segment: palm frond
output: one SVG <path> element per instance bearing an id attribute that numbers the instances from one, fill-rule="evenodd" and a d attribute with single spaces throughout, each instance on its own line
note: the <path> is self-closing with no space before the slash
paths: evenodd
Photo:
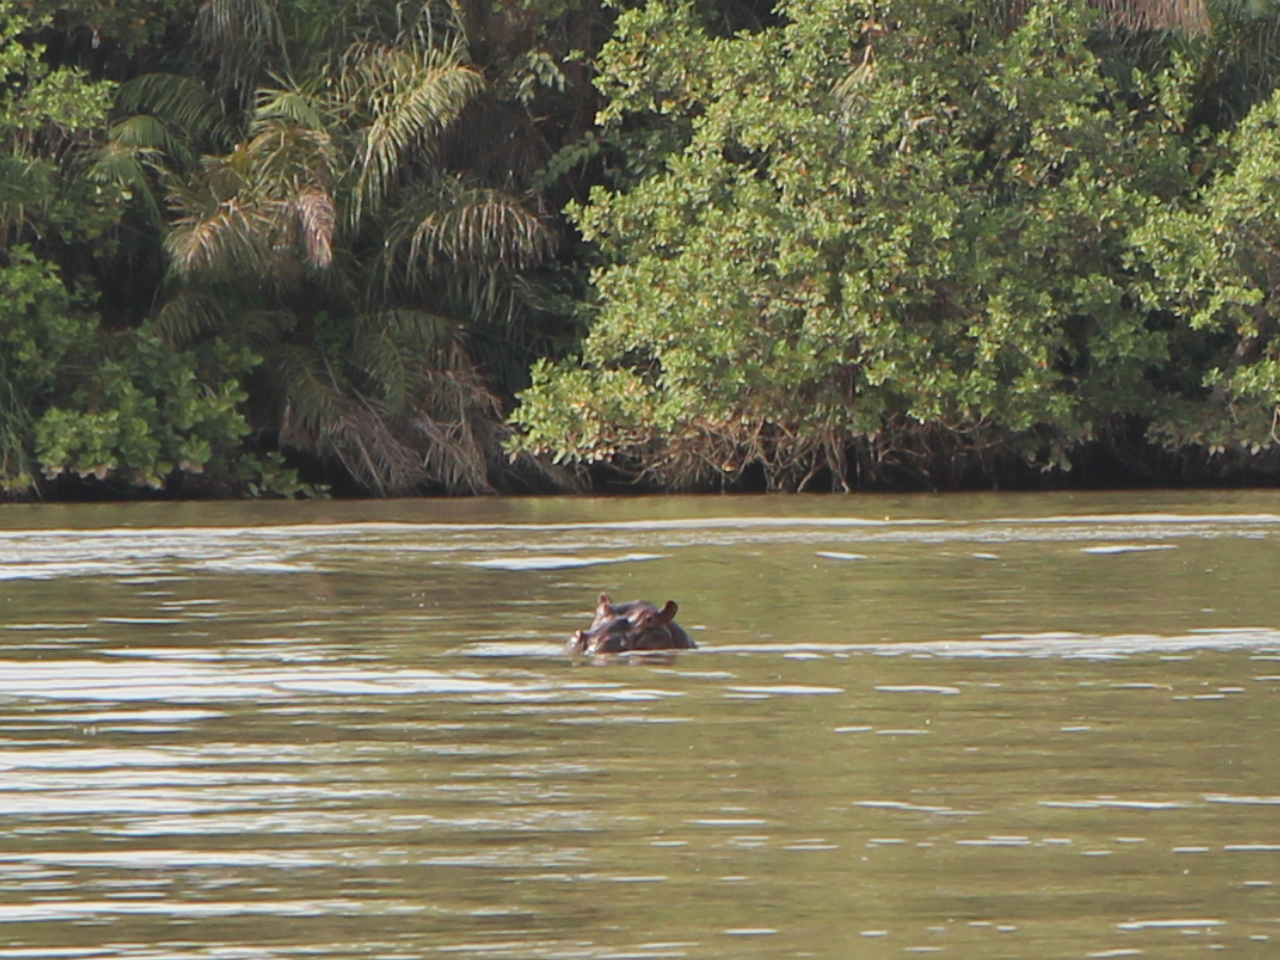
<path id="1" fill-rule="evenodd" d="M 444 178 L 412 195 L 404 205 L 387 213 L 388 224 L 379 266 L 380 290 L 421 301 L 424 296 L 440 311 L 481 324 L 508 323 L 535 308 L 529 297 L 532 288 L 518 280 L 519 273 L 543 264 L 554 251 L 555 235 L 547 221 L 508 192 L 465 184 L 459 178 Z"/>
<path id="2" fill-rule="evenodd" d="M 195 25 L 195 39 L 218 63 L 220 86 L 248 90 L 252 88 L 273 53 L 283 54 L 285 48 L 284 31 L 273 3 L 268 0 L 205 0 L 198 12 Z"/>
<path id="3" fill-rule="evenodd" d="M 178 216 L 167 244 L 173 265 L 180 275 L 231 276 L 235 271 L 296 283 L 300 259 L 312 268 L 323 269 L 331 264 L 337 217 L 332 191 L 334 153 L 327 134 L 286 122 L 271 122 L 250 141 L 225 156 L 205 158 L 202 165 L 203 178 L 198 182 L 174 185 L 168 202 Z"/>
<path id="4" fill-rule="evenodd" d="M 352 476 L 377 495 L 409 494 L 433 486 L 457 493 L 492 493 L 489 473 L 503 458 L 501 443 L 506 429 L 496 400 L 466 363 L 445 371 L 418 365 L 407 351 L 394 351 L 388 338 L 366 355 L 366 360 L 382 350 L 387 361 L 401 364 L 402 372 L 396 394 L 375 397 L 346 386 L 319 351 L 294 344 L 281 344 L 268 354 L 266 363 L 280 399 L 280 443 L 288 448 L 337 459 Z M 424 318 L 416 318 L 410 325 L 425 323 Z"/>
<path id="5" fill-rule="evenodd" d="M 245 146 L 247 178 L 254 184 L 254 189 L 263 196 L 284 197 L 305 185 L 314 185 L 328 192 L 336 178 L 337 151 L 328 132 L 287 120 L 271 119 L 256 123 L 253 137 Z"/>
<path id="6" fill-rule="evenodd" d="M 238 179 L 236 194 L 241 204 L 253 207 L 271 227 L 272 241 L 283 256 L 295 241 L 300 244 L 306 262 L 319 270 L 328 267 L 331 261 L 337 218 L 333 186 L 335 178 L 336 153 L 328 134 L 288 121 L 263 122 L 254 137 L 244 148 L 243 162 L 237 165 Z"/>
<path id="7" fill-rule="evenodd" d="M 372 320 L 396 342 L 417 344 L 437 352 L 433 354 L 436 366 L 449 366 L 444 351 L 450 354 L 459 349 L 463 338 L 463 326 L 456 321 L 426 310 L 401 308 L 381 311 L 370 316 Z"/>
<path id="8" fill-rule="evenodd" d="M 300 318 L 288 308 L 267 309 L 255 307 L 239 310 L 236 317 L 236 326 L 237 334 L 244 343 L 256 351 L 264 352 L 274 347 L 297 328 Z"/>
<path id="9" fill-rule="evenodd" d="M 113 124 L 110 130 L 110 142 L 118 147 L 167 155 L 182 160 L 189 160 L 191 155 L 186 143 L 174 136 L 165 122 L 154 114 L 135 114 Z"/>
<path id="10" fill-rule="evenodd" d="M 172 345 L 180 348 L 196 342 L 208 335 L 224 328 L 228 321 L 222 302 L 217 298 L 201 291 L 183 290 L 164 304 L 155 316 L 153 323 L 157 334 Z"/>
<path id="11" fill-rule="evenodd" d="M 0 226 L 8 227 L 23 224 L 26 220 L 28 208 L 41 206 L 51 200 L 56 190 L 49 163 L 43 160 L 30 160 L 17 157 L 0 157 Z"/>
<path id="12" fill-rule="evenodd" d="M 441 132 L 457 117 L 468 102 L 483 88 L 482 74 L 462 62 L 456 49 L 419 51 L 376 44 L 357 44 L 347 53 L 339 85 L 340 94 L 347 102 L 364 104 L 369 119 L 360 132 L 361 144 L 356 164 L 357 184 L 353 201 L 353 216 L 358 218 L 365 205 L 382 200 L 414 150 L 430 155 Z"/>
<path id="13" fill-rule="evenodd" d="M 308 262 L 318 269 L 327 268 L 332 261 L 334 236 L 336 228 L 336 217 L 333 197 L 327 192 L 314 188 L 308 188 L 299 193 L 293 203 Z"/>
<path id="14" fill-rule="evenodd" d="M 165 73 L 149 73 L 121 84 L 116 93 L 116 110 L 125 114 L 153 114 L 164 122 L 170 135 L 179 130 L 189 143 L 205 143 L 211 146 L 221 146 L 235 139 L 234 124 L 220 100 L 212 95 L 201 83 L 190 77 Z"/>
<path id="15" fill-rule="evenodd" d="M 553 236 L 542 218 L 505 192 L 489 188 L 467 188 L 454 181 L 449 202 L 424 217 L 417 226 L 411 238 L 408 259 L 410 270 L 422 264 L 430 272 L 438 268 L 441 258 L 447 258 L 467 270 L 490 270 L 499 266 L 517 270 L 531 267 L 542 261 L 552 250 Z"/>
<path id="16" fill-rule="evenodd" d="M 1107 20 L 1114 26 L 1135 31 L 1165 30 L 1188 34 L 1204 34 L 1211 30 L 1209 10 L 1205 0 L 1095 0 L 1097 6 L 1103 10 Z"/>
<path id="17" fill-rule="evenodd" d="M 345 393 L 320 352 L 292 344 L 283 344 L 268 354 L 267 363 L 283 397 L 280 415 L 280 444 L 305 452 L 338 459 L 352 476 L 379 496 L 410 492 L 426 480 L 420 455 L 396 435 L 377 403 Z"/>
<path id="18" fill-rule="evenodd" d="M 472 369 L 430 372 L 426 377 L 424 395 L 411 421 L 413 431 L 425 441 L 424 468 L 431 477 L 453 492 L 491 493 L 494 489 L 488 477 L 493 462 L 501 457 L 501 443 L 506 431 L 498 402 L 484 386 Z"/>
<path id="19" fill-rule="evenodd" d="M 422 383 L 423 371 L 440 371 L 455 370 L 467 365 L 461 339 L 463 331 L 458 323 L 428 311 L 405 309 L 392 309 L 363 314 L 355 319 L 348 362 L 366 390 L 380 396 L 392 411 L 403 412 L 410 396 Z"/>
<path id="20" fill-rule="evenodd" d="M 419 358 L 387 334 L 385 330 L 377 330 L 354 339 L 348 362 L 355 377 L 369 393 L 376 394 L 392 414 L 403 414 L 408 403 L 415 367 Z"/>
<path id="21" fill-rule="evenodd" d="M 314 97 L 298 89 L 275 87 L 264 87 L 257 91 L 254 112 L 255 122 L 274 120 L 286 120 L 305 127 L 318 130 L 325 127 L 322 112 L 322 103 Z"/>
<path id="22" fill-rule="evenodd" d="M 263 367 L 269 374 L 269 380 L 280 404 L 289 408 L 287 414 L 293 428 L 311 434 L 320 432 L 325 424 L 340 418 L 344 407 L 342 393 L 330 368 L 322 353 L 316 348 L 292 342 L 278 344 L 266 354 Z"/>
<path id="23" fill-rule="evenodd" d="M 196 16 L 200 39 L 207 42 L 222 41 L 227 48 L 240 44 L 274 42 L 280 38 L 280 25 L 272 5 L 266 0 L 205 0 Z"/>
<path id="24" fill-rule="evenodd" d="M 459 0 L 423 0 L 416 11 L 397 10 L 398 18 L 396 37 L 422 49 L 426 49 L 464 43 L 466 39 L 465 18 Z"/>
<path id="25" fill-rule="evenodd" d="M 152 179 L 147 170 L 156 170 L 160 165 L 160 154 L 151 148 L 129 145 L 113 139 L 95 152 L 92 162 L 86 172 L 86 177 L 92 181 L 117 184 L 142 203 L 148 218 L 154 224 L 162 224 L 163 214 L 154 190 Z"/>
<path id="26" fill-rule="evenodd" d="M 153 167 L 158 157 L 156 151 L 143 147 L 130 146 L 113 140 L 104 145 L 96 154 L 87 172 L 88 178 L 99 182 L 111 182 L 132 187 L 148 184 L 147 167 Z"/>
<path id="27" fill-rule="evenodd" d="M 245 298 L 243 289 L 232 284 L 180 288 L 159 310 L 151 321 L 157 334 L 174 346 L 185 347 L 217 334 L 257 351 L 268 351 L 297 327 L 298 317 L 288 309 L 265 309 Z"/>
<path id="28" fill-rule="evenodd" d="M 187 200 L 190 194 L 170 194 L 171 207 L 187 211 L 174 222 L 173 228 L 165 240 L 165 247 L 175 271 L 182 277 L 201 275 L 213 278 L 247 272 L 265 274 L 273 257 L 270 243 L 271 223 L 265 223 L 258 212 L 239 203 L 236 198 L 210 204 L 206 203 L 195 209 Z"/>
<path id="29" fill-rule="evenodd" d="M 1221 105 L 1226 114 L 1240 119 L 1254 103 L 1272 94 L 1280 80 L 1280 10 L 1274 2 L 1251 2 L 1247 0 L 1221 0 L 1210 9 L 1213 19 L 1213 35 L 1199 46 L 1206 69 L 1205 80 L 1215 85 L 1234 74 L 1230 87 L 1236 87 L 1231 98 Z"/>

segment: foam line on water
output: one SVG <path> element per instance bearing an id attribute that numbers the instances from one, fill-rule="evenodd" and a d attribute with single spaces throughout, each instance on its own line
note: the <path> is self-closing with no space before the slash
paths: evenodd
<path id="1" fill-rule="evenodd" d="M 1267 513 L 1209 514 L 1134 513 L 1130 514 L 1092 514 L 952 520 L 924 517 L 910 518 L 741 516 L 554 522 L 392 522 L 384 521 L 246 526 L 21 529 L 0 530 L 0 542 L 73 540 L 116 540 L 255 539 L 259 540 L 344 538 L 363 533 L 375 534 L 448 532 L 453 533 L 513 531 L 544 532 L 596 530 L 634 532 L 674 530 L 755 529 L 791 528 L 804 529 L 837 529 L 913 527 L 955 528 L 1000 526 L 1019 527 L 1082 525 L 1090 526 L 1181 527 L 1202 525 L 1280 527 L 1280 515 Z"/>
<path id="2" fill-rule="evenodd" d="M 645 561 L 663 559 L 665 554 L 632 553 L 621 556 L 584 556 L 540 555 L 497 558 L 474 561 L 461 561 L 462 565 L 479 568 L 517 572 L 568 569 L 591 566 Z"/>
<path id="3" fill-rule="evenodd" d="M 0 581 L 172 575 L 282 575 L 324 572 L 334 559 L 413 553 L 495 570 L 553 570 L 656 559 L 679 547 L 739 549 L 742 544 L 812 544 L 817 556 L 830 561 L 855 561 L 867 556 L 858 549 L 886 543 L 913 545 L 959 544 L 1078 543 L 1085 554 L 1152 553 L 1152 562 L 1182 541 L 1226 537 L 1268 537 L 1280 534 L 1280 515 L 1259 513 L 1225 514 L 1129 513 L 1125 514 L 953 520 L 925 517 L 886 519 L 851 516 L 743 516 L 537 522 L 372 522 L 239 526 L 0 530 Z"/>
<path id="4" fill-rule="evenodd" d="M 346 695 L 359 694 L 384 695 L 419 694 L 480 695 L 525 695 L 547 690 L 547 685 L 533 681 L 519 683 L 478 679 L 435 671 L 411 669 L 368 670 L 327 667 L 284 668 L 232 667 L 204 662 L 69 660 L 0 661 L 0 695 L 31 699 L 133 702 L 142 701 L 276 700 L 300 694 Z"/>
<path id="5" fill-rule="evenodd" d="M 1133 654 L 1190 652 L 1201 650 L 1230 651 L 1280 647 L 1280 630 L 1268 627 L 1241 627 L 1216 630 L 1198 630 L 1191 633 L 1168 636 L 1153 634 L 1109 635 L 1066 634 L 1002 635 L 965 640 L 942 640 L 892 643 L 846 643 L 824 642 L 737 644 L 717 646 L 702 644 L 702 653 L 786 653 L 803 651 L 825 653 L 862 653 L 891 656 L 917 654 L 959 658 L 1041 657 L 1064 657 L 1079 658 L 1124 656 Z"/>

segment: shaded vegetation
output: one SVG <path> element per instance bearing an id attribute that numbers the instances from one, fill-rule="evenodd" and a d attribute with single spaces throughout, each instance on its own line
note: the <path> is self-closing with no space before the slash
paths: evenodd
<path id="1" fill-rule="evenodd" d="M 1108 0 L 1096 3 L 792 0 L 710 0 L 603 5 L 596 0 L 468 0 L 456 4 L 282 0 L 83 0 L 70 4 L 0 4 L 0 487 L 4 496 L 301 494 L 320 485 L 377 495 L 562 489 L 599 471 L 662 488 L 1024 485 L 1071 470 L 1113 480 L 1208 482 L 1237 470 L 1257 479 L 1280 466 L 1280 362 L 1275 295 L 1280 269 L 1280 6 L 1268 0 Z"/>

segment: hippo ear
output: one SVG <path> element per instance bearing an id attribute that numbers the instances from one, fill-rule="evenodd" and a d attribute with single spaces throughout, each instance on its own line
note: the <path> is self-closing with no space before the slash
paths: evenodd
<path id="1" fill-rule="evenodd" d="M 598 597 L 597 615 L 611 612 L 611 600 L 608 594 L 602 592 Z"/>
<path id="2" fill-rule="evenodd" d="M 669 599 L 662 609 L 655 614 L 655 620 L 659 623 L 667 623 L 673 620 L 678 610 L 678 603 Z"/>

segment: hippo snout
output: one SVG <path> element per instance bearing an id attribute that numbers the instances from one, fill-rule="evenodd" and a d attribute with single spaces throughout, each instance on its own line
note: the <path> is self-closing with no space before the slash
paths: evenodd
<path id="1" fill-rule="evenodd" d="M 585 630 L 578 629 L 566 643 L 566 652 L 572 655 L 579 655 L 586 652 L 587 644 L 587 634 Z"/>

